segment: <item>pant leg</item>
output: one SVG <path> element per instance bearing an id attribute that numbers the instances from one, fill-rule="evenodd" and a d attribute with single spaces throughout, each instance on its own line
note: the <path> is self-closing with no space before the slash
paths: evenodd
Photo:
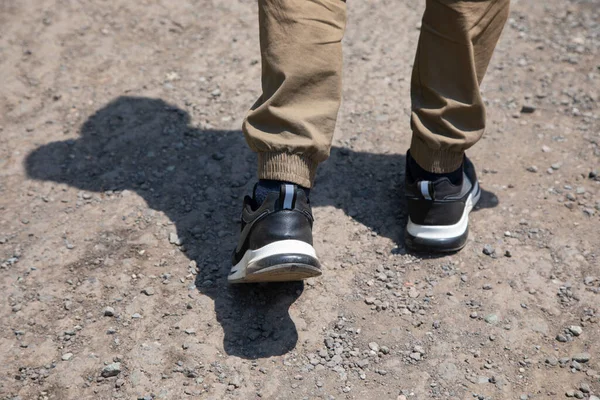
<path id="1" fill-rule="evenodd" d="M 258 153 L 258 178 L 290 181 L 306 187 L 312 187 L 318 163 L 328 158 L 341 98 L 342 50 L 341 41 L 344 33 L 346 16 L 346 0 L 259 0 L 260 41 L 262 62 L 262 94 L 247 114 L 242 127 L 250 149 Z"/>
<path id="2" fill-rule="evenodd" d="M 482 137 L 485 127 L 485 109 L 480 93 L 480 86 L 495 47 L 507 18 L 509 10 L 509 0 L 427 0 L 412 76 L 411 90 L 412 110 L 411 118 L 412 138 L 410 151 L 412 156 L 421 167 L 430 172 L 439 173 L 451 172 L 460 167 L 464 152 Z"/>

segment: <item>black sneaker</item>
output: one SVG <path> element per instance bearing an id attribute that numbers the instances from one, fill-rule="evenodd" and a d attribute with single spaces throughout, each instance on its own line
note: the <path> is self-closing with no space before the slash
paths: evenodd
<path id="1" fill-rule="evenodd" d="M 424 180 L 412 175 L 407 161 L 405 189 L 407 200 L 409 218 L 405 233 L 405 241 L 408 248 L 418 252 L 456 252 L 465 246 L 468 235 L 468 222 L 469 214 L 479 200 L 481 192 L 477 179 L 474 166 L 466 156 L 462 165 L 463 171 L 462 182 L 456 186 L 447 178 L 441 178 L 434 181 Z"/>
<path id="2" fill-rule="evenodd" d="M 296 281 L 321 275 L 321 267 L 312 244 L 312 232 L 313 218 L 310 205 L 303 189 L 291 184 L 282 184 L 279 193 L 270 193 L 259 207 L 253 198 L 245 196 L 242 214 L 242 229 L 238 245 L 233 254 L 232 269 L 228 277 L 230 283 L 282 281 Z"/>

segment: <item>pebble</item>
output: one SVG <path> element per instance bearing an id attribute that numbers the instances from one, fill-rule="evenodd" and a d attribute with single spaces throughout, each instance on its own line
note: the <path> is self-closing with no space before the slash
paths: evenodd
<path id="1" fill-rule="evenodd" d="M 579 386 L 579 390 L 584 393 L 590 393 L 591 390 L 590 385 L 584 382 L 581 382 Z"/>
<path id="2" fill-rule="evenodd" d="M 137 313 L 134 313 L 131 317 L 131 318 L 136 319 L 140 319 L 142 318 L 141 314 Z"/>
<path id="3" fill-rule="evenodd" d="M 370 342 L 368 345 L 370 349 L 376 352 L 378 352 L 380 348 L 378 344 L 375 342 Z"/>
<path id="4" fill-rule="evenodd" d="M 495 314 L 489 314 L 484 318 L 485 322 L 490 324 L 494 324 L 498 322 L 498 316 Z"/>
<path id="5" fill-rule="evenodd" d="M 577 362 L 580 363 L 585 363 L 589 361 L 591 357 L 590 353 L 584 352 L 583 353 L 579 353 L 575 354 L 572 356 L 572 360 Z"/>
<path id="6" fill-rule="evenodd" d="M 534 173 L 538 172 L 538 167 L 534 165 L 527 167 L 527 171 Z"/>
<path id="7" fill-rule="evenodd" d="M 586 276 L 584 279 L 584 283 L 586 286 L 590 286 L 594 284 L 594 283 L 599 279 L 593 276 Z"/>
<path id="8" fill-rule="evenodd" d="M 169 234 L 169 242 L 172 244 L 179 246 L 183 244 L 183 243 L 182 239 L 178 237 L 177 233 L 173 232 L 172 232 L 170 233 Z"/>
<path id="9" fill-rule="evenodd" d="M 365 297 L 365 302 L 367 305 L 371 305 L 375 303 L 376 299 L 375 297 L 367 297 L 366 299 Z"/>
<path id="10" fill-rule="evenodd" d="M 117 376 L 121 371 L 121 365 L 119 362 L 115 362 L 107 365 L 103 368 L 101 372 L 101 376 L 105 378 L 110 377 Z"/>
<path id="11" fill-rule="evenodd" d="M 545 362 L 550 365 L 553 366 L 554 366 L 558 365 L 558 361 L 559 362 L 557 358 L 553 356 L 550 356 L 546 358 Z"/>
<path id="12" fill-rule="evenodd" d="M 579 336 L 581 335 L 583 331 L 581 327 L 579 326 L 574 325 L 569 327 L 568 326 L 568 330 L 575 336 Z"/>
<path id="13" fill-rule="evenodd" d="M 66 353 L 64 354 L 63 354 L 61 358 L 63 362 L 64 361 L 68 361 L 72 359 L 73 355 L 73 353 Z"/>
<path id="14" fill-rule="evenodd" d="M 115 311 L 113 307 L 107 306 L 109 307 L 104 308 L 103 315 L 109 317 L 111 317 L 115 315 Z"/>
<path id="15" fill-rule="evenodd" d="M 521 109 L 521 113 L 528 114 L 530 114 L 536 111 L 536 107 L 534 105 L 530 104 L 524 104 Z"/>
<path id="16" fill-rule="evenodd" d="M 491 245 L 487 244 L 485 245 L 484 246 L 482 251 L 484 255 L 492 256 L 495 252 L 495 250 Z"/>
<path id="17" fill-rule="evenodd" d="M 148 296 L 151 296 L 155 294 L 155 292 L 153 288 L 151 287 L 147 287 L 149 288 L 144 288 L 142 291 L 142 293 Z"/>
<path id="18" fill-rule="evenodd" d="M 568 341 L 567 337 L 565 335 L 561 334 L 557 334 L 556 339 L 558 342 L 562 342 L 563 343 Z"/>

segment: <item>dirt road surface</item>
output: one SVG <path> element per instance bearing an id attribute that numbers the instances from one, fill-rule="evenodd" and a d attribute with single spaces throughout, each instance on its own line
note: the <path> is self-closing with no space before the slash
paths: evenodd
<path id="1" fill-rule="evenodd" d="M 459 254 L 435 258 L 407 254 L 404 248 L 403 155 L 409 143 L 409 79 L 424 1 L 374 0 L 349 2 L 349 26 L 345 40 L 345 93 L 331 158 L 320 169 L 313 195 L 316 247 L 324 266 L 324 276 L 304 283 L 227 287 L 226 279 L 237 234 L 241 200 L 255 181 L 255 155 L 247 149 L 240 130 L 241 118 L 261 91 L 256 1 L 246 0 L 183 0 L 179 1 L 3 0 L 0 11 L 0 399 L 473 399 L 529 399 L 592 398 L 600 395 L 600 147 L 600 2 L 567 0 L 516 1 L 483 86 L 490 126 L 484 139 L 469 153 L 479 170 L 484 196 L 472 219 L 470 242 Z"/>

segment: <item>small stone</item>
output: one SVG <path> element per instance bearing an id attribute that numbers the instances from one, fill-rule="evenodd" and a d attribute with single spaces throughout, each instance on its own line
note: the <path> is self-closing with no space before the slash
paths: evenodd
<path id="1" fill-rule="evenodd" d="M 498 322 L 498 316 L 495 314 L 489 314 L 484 318 L 485 322 L 490 324 L 494 324 Z"/>
<path id="2" fill-rule="evenodd" d="M 151 287 L 147 287 L 142 290 L 142 293 L 148 296 L 151 296 L 155 294 L 155 292 L 153 288 Z"/>
<path id="3" fill-rule="evenodd" d="M 376 352 L 378 352 L 380 348 L 378 344 L 375 342 L 370 342 L 368 345 L 370 349 Z"/>
<path id="4" fill-rule="evenodd" d="M 594 284 L 596 282 L 597 278 L 593 276 L 586 276 L 584 279 L 584 283 L 586 286 L 590 286 Z"/>
<path id="5" fill-rule="evenodd" d="M 238 375 L 236 375 L 229 381 L 229 385 L 231 385 L 235 387 L 236 389 L 241 387 L 241 377 Z"/>
<path id="6" fill-rule="evenodd" d="M 173 232 L 172 232 L 170 233 L 169 234 L 169 242 L 172 244 L 179 246 L 183 244 L 183 243 L 182 239 L 178 237 L 177 233 Z"/>
<path id="7" fill-rule="evenodd" d="M 195 335 L 196 333 L 195 329 L 191 328 L 187 328 L 189 329 L 185 329 L 184 332 L 189 335 Z"/>
<path id="8" fill-rule="evenodd" d="M 484 284 L 482 288 L 484 289 L 482 290 L 490 290 L 492 289 L 492 285 L 488 283 L 489 284 Z"/>
<path id="9" fill-rule="evenodd" d="M 567 392 L 566 390 L 565 396 L 571 398 L 575 396 L 575 390 L 568 390 Z"/>
<path id="10" fill-rule="evenodd" d="M 575 395 L 574 397 L 578 399 L 584 399 L 585 396 L 584 395 L 581 391 L 575 391 Z"/>
<path id="11" fill-rule="evenodd" d="M 567 337 L 565 335 L 561 334 L 557 334 L 556 339 L 559 343 L 560 342 L 564 343 L 568 341 Z"/>
<path id="12" fill-rule="evenodd" d="M 577 362 L 580 363 L 585 363 L 589 361 L 591 357 L 590 353 L 584 352 L 583 353 L 579 353 L 575 354 L 572 356 L 572 360 Z"/>
<path id="13" fill-rule="evenodd" d="M 521 113 L 528 114 L 530 114 L 536 111 L 536 107 L 534 105 L 530 104 L 524 104 L 521 109 Z"/>
<path id="14" fill-rule="evenodd" d="M 581 327 L 573 325 L 573 326 L 568 327 L 568 330 L 575 336 L 579 336 L 581 335 L 583 331 Z"/>
<path id="15" fill-rule="evenodd" d="M 137 313 L 134 313 L 131 317 L 131 318 L 136 319 L 140 319 L 142 318 L 141 314 Z"/>
<path id="16" fill-rule="evenodd" d="M 73 355 L 73 353 L 66 353 L 64 354 L 63 354 L 61 358 L 63 362 L 64 361 L 70 361 L 72 359 Z"/>
<path id="17" fill-rule="evenodd" d="M 558 360 L 557 358 L 553 356 L 550 356 L 546 358 L 545 363 L 554 366 L 558 365 Z"/>
<path id="18" fill-rule="evenodd" d="M 417 352 L 414 352 L 410 354 L 410 358 L 416 361 L 419 361 L 421 358 L 421 354 Z"/>
<path id="19" fill-rule="evenodd" d="M 530 172 L 534 173 L 538 172 L 538 167 L 534 165 L 527 167 L 527 171 Z"/>
<path id="20" fill-rule="evenodd" d="M 495 252 L 495 250 L 491 245 L 487 244 L 485 245 L 484 246 L 482 251 L 484 255 L 492 256 Z"/>
<path id="21" fill-rule="evenodd" d="M 371 305 L 375 303 L 376 299 L 375 297 L 366 297 L 368 298 L 364 298 L 366 299 L 364 300 L 367 305 Z"/>
<path id="22" fill-rule="evenodd" d="M 585 382 L 581 382 L 579 386 L 579 390 L 584 393 L 590 393 L 591 390 L 590 385 Z"/>
<path id="23" fill-rule="evenodd" d="M 119 362 L 115 362 L 105 366 L 102 370 L 101 372 L 101 376 L 105 378 L 110 377 L 117 376 L 121 371 L 121 365 Z"/>
<path id="24" fill-rule="evenodd" d="M 115 311 L 113 307 L 107 306 L 109 307 L 104 308 L 103 315 L 109 317 L 113 317 L 115 315 Z"/>
<path id="25" fill-rule="evenodd" d="M 409 290 L 409 297 L 411 298 L 415 298 L 419 297 L 420 293 L 414 286 L 411 286 Z"/>

